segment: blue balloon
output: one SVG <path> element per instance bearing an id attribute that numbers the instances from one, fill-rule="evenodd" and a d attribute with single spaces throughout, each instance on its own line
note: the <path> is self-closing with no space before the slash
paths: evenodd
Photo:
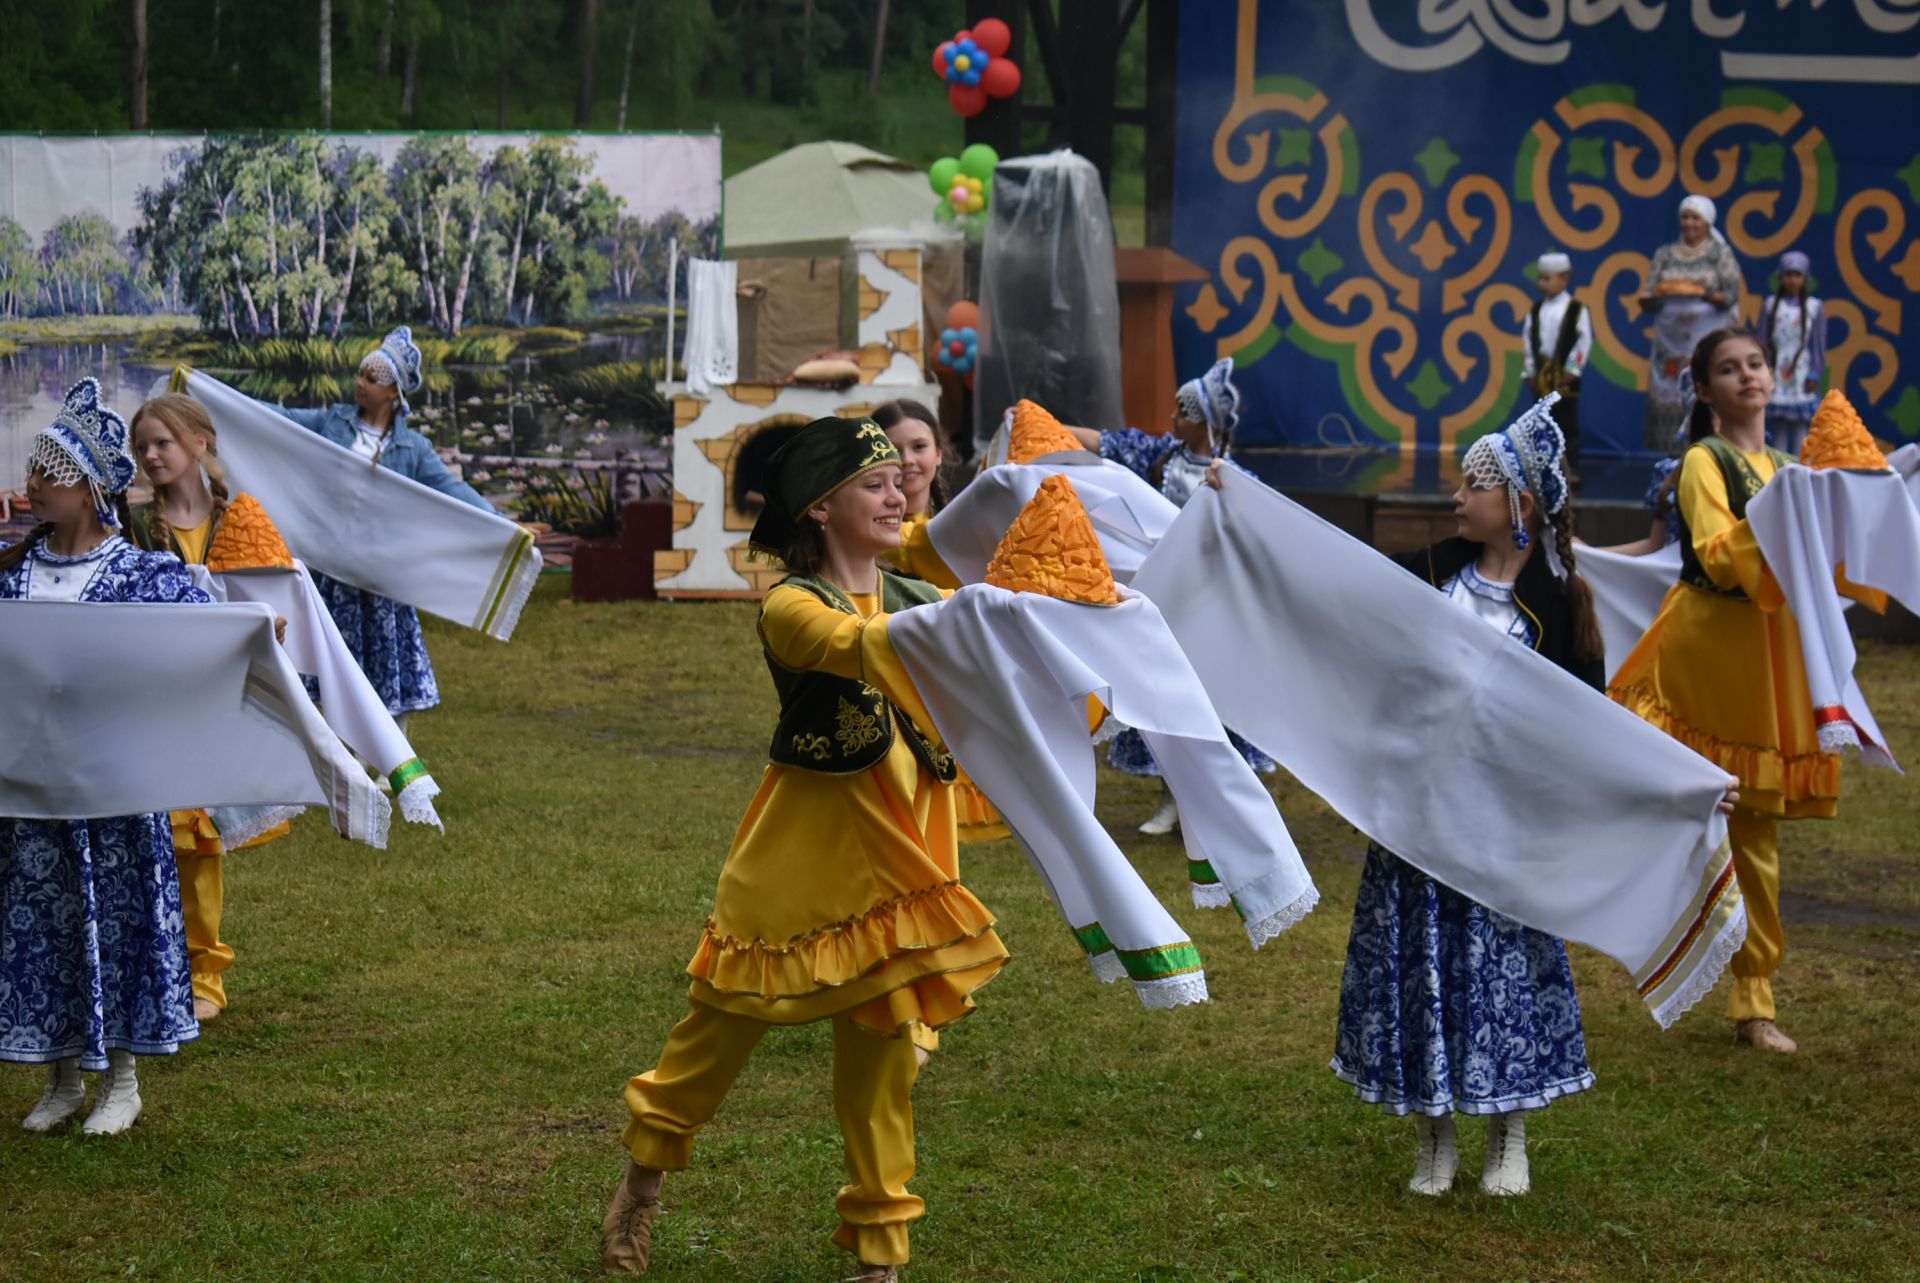
<path id="1" fill-rule="evenodd" d="M 955 341 L 961 337 L 957 331 L 951 328 L 944 328 L 940 333 L 939 342 L 943 347 Z"/>
<path id="2" fill-rule="evenodd" d="M 974 364 L 974 358 L 969 355 L 955 359 L 950 367 L 957 373 L 964 375 L 971 372 Z"/>
<path id="3" fill-rule="evenodd" d="M 965 84 L 969 86 L 977 86 L 982 78 L 982 73 L 974 69 L 969 69 L 964 75 Z"/>

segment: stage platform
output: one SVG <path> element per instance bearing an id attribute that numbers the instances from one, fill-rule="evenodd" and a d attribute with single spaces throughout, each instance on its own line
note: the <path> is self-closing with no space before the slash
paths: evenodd
<path id="1" fill-rule="evenodd" d="M 1350 534 L 1388 552 L 1404 551 L 1453 535 L 1452 495 L 1461 482 L 1456 458 L 1431 451 L 1338 450 L 1246 448 L 1235 452 L 1235 459 L 1265 482 Z M 1650 516 L 1643 503 L 1654 460 L 1652 456 L 1595 457 L 1584 461 L 1576 494 L 1576 533 L 1585 541 L 1604 546 L 1632 541 L 1647 534 Z"/>

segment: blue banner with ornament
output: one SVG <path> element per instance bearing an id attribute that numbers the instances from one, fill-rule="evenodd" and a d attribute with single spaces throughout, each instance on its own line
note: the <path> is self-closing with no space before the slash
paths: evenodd
<path id="1" fill-rule="evenodd" d="M 1452 452 L 1508 420 L 1522 398 L 1522 323 L 1534 299 L 1533 262 L 1547 250 L 1571 255 L 1574 294 L 1588 309 L 1596 332 L 1580 410 L 1586 453 L 1644 451 L 1652 326 L 1639 305 L 1654 251 L 1678 238 L 1679 202 L 1691 192 L 1710 197 L 1743 276 L 1740 316 L 1756 321 L 1785 251 L 1803 251 L 1829 319 L 1827 384 L 1845 390 L 1874 434 L 1891 443 L 1920 438 L 1920 3 L 1909 0 L 1551 0 L 1525 4 L 1367 0 L 1224 0 L 1181 7 L 1174 247 L 1210 277 L 1182 288 L 1175 320 L 1176 361 L 1184 373 L 1231 354 L 1245 402 L 1240 439 L 1246 444 L 1377 445 Z"/>

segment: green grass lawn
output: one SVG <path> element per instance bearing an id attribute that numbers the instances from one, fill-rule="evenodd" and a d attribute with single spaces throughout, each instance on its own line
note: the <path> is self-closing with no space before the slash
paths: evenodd
<path id="1" fill-rule="evenodd" d="M 572 606 L 560 578 L 546 580 L 511 646 L 429 626 L 447 708 L 414 720 L 414 740 L 443 784 L 447 837 L 409 828 L 383 853 L 339 841 L 309 814 L 291 839 L 228 861 L 231 1011 L 179 1057 L 142 1061 L 145 1119 L 125 1138 L 31 1137 L 12 1126 L 38 1098 L 40 1072 L 0 1066 L 0 1280 L 552 1279 L 596 1277 L 599 1217 L 622 1168 L 623 1080 L 648 1067 L 685 1004 L 682 973 L 733 829 L 758 780 L 773 701 L 745 605 Z M 1786 828 L 1789 953 L 1778 987 L 1800 1056 L 1771 1058 L 1733 1045 L 1717 996 L 1667 1034 L 1652 1024 L 1618 966 L 1581 949 L 1575 955 L 1598 1088 L 1532 1118 L 1533 1196 L 1499 1201 L 1477 1191 L 1483 1123 L 1462 1123 L 1463 1180 L 1438 1201 L 1409 1194 L 1413 1126 L 1360 1106 L 1328 1072 L 1340 971 L 1363 842 L 1297 785 L 1279 786 L 1281 806 L 1326 898 L 1308 921 L 1255 955 L 1229 913 L 1189 907 L 1178 841 L 1132 835 L 1154 800 L 1148 785 L 1103 772 L 1101 812 L 1206 953 L 1214 1002 L 1171 1012 L 1145 1012 L 1125 986 L 1098 986 L 1018 850 L 1005 843 L 965 850 L 965 880 L 997 914 L 1014 959 L 920 1080 L 915 1280 L 1895 1279 L 1920 1277 L 1920 1173 L 1914 1136 L 1920 1030 L 1906 1005 L 1920 980 L 1920 884 L 1913 861 L 1920 780 L 1850 767 L 1841 820 Z M 685 1175 L 669 1179 L 653 1277 L 669 1280 L 831 1280 L 849 1271 L 827 1240 L 842 1168 L 828 1094 L 830 1033 L 819 1026 L 776 1032 L 763 1044 Z M 1868 645 L 1860 671 L 1897 753 L 1920 763 L 1920 648 Z"/>

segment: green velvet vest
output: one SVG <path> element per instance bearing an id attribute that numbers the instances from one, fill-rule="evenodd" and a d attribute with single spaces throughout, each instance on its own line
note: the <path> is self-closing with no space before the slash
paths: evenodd
<path id="1" fill-rule="evenodd" d="M 896 722 L 917 758 L 939 780 L 950 783 L 955 777 L 955 760 L 876 689 L 864 682 L 813 671 L 795 671 L 782 666 L 762 644 L 780 703 L 780 716 L 769 751 L 772 763 L 828 774 L 851 774 L 870 769 L 884 760 L 893 746 Z M 942 600 L 940 590 L 920 580 L 881 571 L 881 610 L 891 613 Z M 809 592 L 831 608 L 852 616 L 859 613 L 846 593 L 822 580 L 790 575 L 777 586 L 790 585 Z"/>
<path id="2" fill-rule="evenodd" d="M 1736 520 L 1744 520 L 1747 506 L 1765 485 L 1751 464 L 1739 450 L 1723 438 L 1714 434 L 1697 443 L 1707 449 L 1721 469 L 1728 497 L 1729 509 Z M 1742 588 L 1722 588 L 1708 576 L 1698 559 L 1682 512 L 1681 517 L 1680 545 L 1682 562 L 1680 582 L 1717 595 L 1741 599 L 1748 597 Z M 1767 451 L 1777 470 L 1794 461 L 1791 456 L 1770 447 Z"/>

